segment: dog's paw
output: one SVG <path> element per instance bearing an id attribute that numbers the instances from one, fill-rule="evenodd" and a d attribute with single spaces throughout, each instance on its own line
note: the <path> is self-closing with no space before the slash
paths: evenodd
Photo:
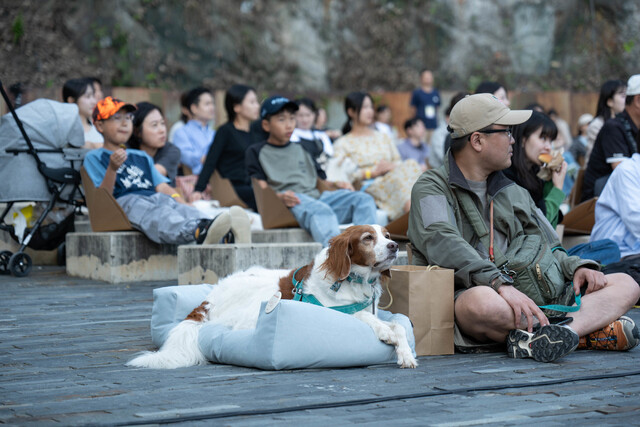
<path id="1" fill-rule="evenodd" d="M 400 368 L 416 368 L 419 364 L 413 355 L 410 350 L 397 350 L 397 356 L 398 360 L 397 362 Z"/>
<path id="2" fill-rule="evenodd" d="M 375 331 L 378 338 L 383 342 L 387 344 L 394 345 L 394 346 L 398 345 L 398 339 L 396 333 L 388 326 L 383 324 L 377 326 Z"/>

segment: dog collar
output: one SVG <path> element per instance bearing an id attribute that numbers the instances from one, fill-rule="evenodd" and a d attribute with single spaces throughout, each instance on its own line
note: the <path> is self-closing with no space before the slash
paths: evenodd
<path id="1" fill-rule="evenodd" d="M 355 273 L 351 272 L 345 279 L 334 282 L 330 289 L 336 292 L 340 289 L 343 281 L 346 281 L 350 283 L 363 284 L 365 281 L 364 277 Z M 372 285 L 377 282 L 377 278 L 371 278 L 367 280 L 368 284 Z"/>
<path id="2" fill-rule="evenodd" d="M 323 307 L 325 307 L 313 294 L 304 294 L 302 291 L 303 279 L 298 281 L 295 277 L 300 268 L 298 268 L 294 273 L 292 277 L 293 291 L 294 296 L 293 300 L 309 303 Z M 366 300 L 348 305 L 326 307 L 347 314 L 353 314 L 363 310 L 371 305 L 374 300 L 373 296 Z M 344 280 L 362 284 L 364 281 L 363 277 L 352 273 Z M 331 289 L 337 292 L 340 286 L 340 280 L 332 285 Z M 375 283 L 376 279 L 370 279 L 366 282 L 370 284 Z M 337 283 L 338 285 L 337 289 L 333 289 L 336 285 Z"/>

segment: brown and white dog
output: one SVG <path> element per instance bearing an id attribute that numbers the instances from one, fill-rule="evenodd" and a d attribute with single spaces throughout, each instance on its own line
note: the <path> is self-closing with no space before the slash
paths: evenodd
<path id="1" fill-rule="evenodd" d="M 198 331 L 204 323 L 209 321 L 223 324 L 235 329 L 255 329 L 262 302 L 271 299 L 266 310 L 281 299 L 294 299 L 296 293 L 293 283 L 299 283 L 298 299 L 307 300 L 311 299 L 324 306 L 338 308 L 348 306 L 362 309 L 352 314 L 370 326 L 381 341 L 395 346 L 398 363 L 402 368 L 415 368 L 417 363 L 408 344 L 404 329 L 400 324 L 379 320 L 374 312 L 382 291 L 381 283 L 390 277 L 389 269 L 397 256 L 398 244 L 391 240 L 387 230 L 377 225 L 359 225 L 350 227 L 331 240 L 329 247 L 322 250 L 311 264 L 292 270 L 271 270 L 259 267 L 253 267 L 245 271 L 233 274 L 221 280 L 208 295 L 206 300 L 173 329 L 159 351 L 145 353 L 128 362 L 127 366 L 169 369 L 207 363 L 206 359 L 199 349 L 197 341 Z"/>

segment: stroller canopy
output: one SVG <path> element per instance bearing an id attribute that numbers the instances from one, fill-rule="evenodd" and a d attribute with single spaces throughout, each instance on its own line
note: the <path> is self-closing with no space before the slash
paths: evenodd
<path id="1" fill-rule="evenodd" d="M 38 99 L 19 108 L 16 112 L 33 144 L 35 149 L 65 148 L 70 146 L 78 148 L 84 146 L 84 133 L 76 104 L 64 103 L 46 99 Z M 12 115 L 8 113 L 0 118 L 0 151 L 13 148 L 24 149 L 28 147 Z"/>
<path id="2" fill-rule="evenodd" d="M 63 149 L 65 152 L 53 153 L 38 153 L 39 158 L 50 168 L 74 167 L 79 170 L 84 151 L 80 149 L 84 144 L 84 133 L 76 104 L 62 103 L 46 99 L 39 99 L 23 106 L 16 111 L 35 149 L 40 150 Z M 6 153 L 12 149 L 29 149 L 12 115 L 8 113 L 0 118 L 0 202 L 21 201 L 48 201 L 51 196 L 43 176 L 39 173 L 34 157 L 28 153 Z"/>

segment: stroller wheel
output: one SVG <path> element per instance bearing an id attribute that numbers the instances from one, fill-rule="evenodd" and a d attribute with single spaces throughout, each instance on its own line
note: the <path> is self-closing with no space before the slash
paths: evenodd
<path id="1" fill-rule="evenodd" d="M 0 274 L 9 274 L 9 262 L 13 252 L 6 250 L 0 252 Z"/>
<path id="2" fill-rule="evenodd" d="M 19 277 L 23 277 L 28 275 L 32 267 L 32 261 L 29 255 L 25 253 L 19 252 L 11 256 L 9 263 L 9 269 L 14 276 Z"/>

